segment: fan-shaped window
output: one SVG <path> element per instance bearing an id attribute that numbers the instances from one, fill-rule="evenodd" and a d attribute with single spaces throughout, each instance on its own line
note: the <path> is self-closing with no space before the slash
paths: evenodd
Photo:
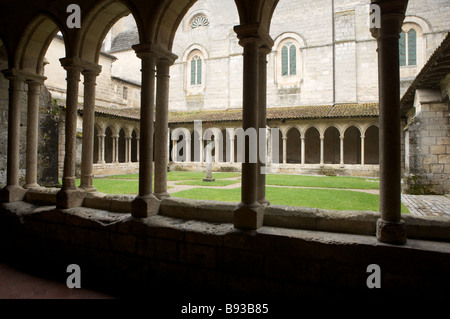
<path id="1" fill-rule="evenodd" d="M 202 15 L 200 16 L 198 16 L 192 20 L 191 24 L 191 28 L 194 29 L 201 27 L 205 27 L 209 26 L 209 22 L 208 18 Z"/>

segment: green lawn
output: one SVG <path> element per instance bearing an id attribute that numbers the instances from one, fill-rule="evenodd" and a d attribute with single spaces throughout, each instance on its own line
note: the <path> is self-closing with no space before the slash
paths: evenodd
<path id="1" fill-rule="evenodd" d="M 347 189 L 362 189 L 366 190 L 379 188 L 379 179 L 335 176 L 312 176 L 277 174 L 267 174 L 266 179 L 266 196 L 272 204 L 277 205 L 312 207 L 335 210 L 364 210 L 379 211 L 379 196 L 362 192 L 343 190 Z M 168 172 L 168 181 L 179 181 L 176 185 L 207 186 L 225 186 L 240 183 L 240 179 L 232 180 L 224 180 L 227 178 L 240 177 L 240 173 L 213 173 L 214 182 L 203 182 L 202 180 L 205 176 L 205 172 L 183 172 Z M 94 179 L 94 186 L 101 192 L 108 194 L 137 194 L 139 174 L 130 174 L 128 175 L 118 175 Z M 174 193 L 173 197 L 234 202 L 240 202 L 240 187 L 234 189 L 200 188 L 195 188 Z M 287 186 L 286 188 L 270 187 L 270 185 Z M 402 213 L 408 212 L 407 208 L 402 205 Z M 289 186 L 295 187 L 313 187 L 311 188 L 289 188 Z M 313 189 L 315 187 L 332 189 Z"/>
<path id="2" fill-rule="evenodd" d="M 266 197 L 272 204 L 277 205 L 311 207 L 334 210 L 364 210 L 379 211 L 379 196 L 371 194 L 360 192 L 343 190 L 305 189 L 281 188 L 277 187 L 266 187 Z M 214 189 L 194 188 L 194 189 L 177 192 L 171 195 L 175 197 L 206 200 L 215 200 L 229 202 L 240 202 L 241 188 L 231 189 Z M 408 209 L 402 204 L 402 213 L 407 213 Z"/>
<path id="3" fill-rule="evenodd" d="M 336 188 L 357 189 L 379 189 L 379 183 L 378 179 L 368 178 L 337 176 L 320 176 L 298 175 L 272 174 L 268 174 L 266 177 L 266 185 L 294 186 L 311 187 Z"/>

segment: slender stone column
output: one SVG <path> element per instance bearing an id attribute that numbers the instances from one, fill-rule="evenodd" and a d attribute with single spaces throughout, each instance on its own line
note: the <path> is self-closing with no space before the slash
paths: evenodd
<path id="1" fill-rule="evenodd" d="M 140 162 L 140 138 L 138 135 L 136 138 L 136 161 L 139 162 Z"/>
<path id="2" fill-rule="evenodd" d="M 235 158 L 234 149 L 234 144 L 235 138 L 234 133 L 234 129 L 230 129 L 229 131 L 228 129 L 229 135 L 229 163 L 234 163 L 234 156 Z"/>
<path id="3" fill-rule="evenodd" d="M 203 137 L 203 132 L 199 132 L 199 139 L 198 137 L 200 147 L 199 150 L 199 163 L 203 163 L 204 161 L 204 154 Z"/>
<path id="4" fill-rule="evenodd" d="M 364 166 L 365 164 L 365 155 L 364 157 L 365 149 L 365 136 L 363 135 L 361 135 L 361 165 Z"/>
<path id="5" fill-rule="evenodd" d="M 62 189 L 57 193 L 56 202 L 57 207 L 62 209 L 77 207 L 81 206 L 86 193 L 84 190 L 77 188 L 76 183 L 75 171 L 76 167 L 76 151 L 77 141 L 76 133 L 77 119 L 78 97 L 79 85 L 82 68 L 82 64 L 80 60 L 72 58 L 65 58 L 60 60 L 62 65 L 67 70 L 66 111 L 65 125 L 66 133 L 64 166 L 62 184 Z"/>
<path id="6" fill-rule="evenodd" d="M 248 129 L 253 130 L 258 129 L 259 124 L 258 120 L 259 106 L 259 49 L 262 43 L 258 31 L 258 25 L 242 25 L 234 28 L 240 40 L 239 43 L 243 48 L 243 114 L 242 127 L 245 132 Z M 244 162 L 242 163 L 241 202 L 236 208 L 234 212 L 234 228 L 256 230 L 263 226 L 264 208 L 258 203 L 258 163 L 250 163 L 250 146 L 245 142 L 245 150 Z"/>
<path id="7" fill-rule="evenodd" d="M 157 75 L 156 110 L 155 133 L 155 137 L 156 141 L 155 146 L 155 196 L 161 200 L 170 197 L 169 193 L 167 191 L 167 166 L 169 155 L 169 133 L 168 120 L 170 71 L 170 67 L 177 57 L 172 54 L 170 58 L 160 58 L 157 62 Z M 190 144 L 186 146 L 190 151 Z"/>
<path id="8" fill-rule="evenodd" d="M 93 70 L 86 70 L 82 72 L 84 79 L 84 93 L 83 116 L 82 154 L 81 169 L 81 180 L 80 187 L 89 192 L 94 192 L 98 190 L 93 185 L 93 158 L 94 142 L 95 112 L 95 99 L 96 79 L 101 70 L 101 66 L 97 65 Z"/>
<path id="9" fill-rule="evenodd" d="M 26 161 L 26 183 L 24 187 L 27 189 L 39 187 L 37 180 L 37 160 L 39 128 L 39 93 L 43 81 L 29 80 L 27 81 L 28 87 L 28 99 L 27 122 L 27 138 Z"/>
<path id="10" fill-rule="evenodd" d="M 287 162 L 287 136 L 283 136 L 282 138 L 283 142 L 283 164 L 286 164 Z"/>
<path id="11" fill-rule="evenodd" d="M 324 136 L 320 136 L 320 165 L 323 166 L 324 166 Z"/>
<path id="12" fill-rule="evenodd" d="M 305 138 L 303 135 L 301 138 L 301 164 L 304 165 L 305 163 Z"/>
<path id="13" fill-rule="evenodd" d="M 377 222 L 377 239 L 382 242 L 394 244 L 403 244 L 407 241 L 405 224 L 401 217 L 401 145 L 400 90 L 399 51 L 398 40 L 405 14 L 407 0 L 385 2 L 379 1 L 373 1 L 380 6 L 381 18 L 381 28 L 372 30 L 372 34 L 377 38 L 378 52 L 379 93 L 380 159 L 380 209 L 381 217 Z"/>
<path id="14" fill-rule="evenodd" d="M 98 163 L 100 164 L 104 164 L 105 162 L 105 139 L 106 135 L 104 133 L 100 133 L 99 135 L 98 133 L 98 141 L 99 139 L 98 146 Z"/>
<path id="15" fill-rule="evenodd" d="M 342 134 L 340 137 L 340 166 L 343 167 L 344 167 L 344 137 Z"/>
<path id="16" fill-rule="evenodd" d="M 140 44 L 133 47 L 141 61 L 142 65 L 141 98 L 140 138 L 139 187 L 139 194 L 132 203 L 132 216 L 136 218 L 143 218 L 158 214 L 160 202 L 154 195 L 152 182 L 153 172 L 153 143 L 154 121 L 155 85 L 155 76 L 156 56 L 153 44 Z"/>
<path id="17" fill-rule="evenodd" d="M 112 146 L 113 158 L 112 162 L 114 163 L 118 163 L 119 161 L 119 136 L 117 135 L 113 135 L 112 138 Z"/>
<path id="18" fill-rule="evenodd" d="M 21 201 L 24 197 L 26 190 L 19 186 L 20 140 L 20 112 L 23 93 L 23 87 L 24 79 L 16 74 L 15 70 L 6 70 L 2 72 L 9 81 L 9 98 L 8 121 L 8 135 L 7 158 L 7 185 L 1 190 L 1 198 L 2 202 L 9 202 Z"/>
<path id="19" fill-rule="evenodd" d="M 259 48 L 258 57 L 258 74 L 259 78 L 258 85 L 258 101 L 259 105 L 258 112 L 258 146 L 259 150 L 258 159 L 258 178 L 257 201 L 264 207 L 270 206 L 270 203 L 266 198 L 266 172 L 267 150 L 267 122 L 266 118 L 267 100 L 267 55 L 270 53 L 273 42 L 269 45 L 264 45 Z M 261 160 L 261 156 L 264 156 L 263 160 Z"/>
<path id="20" fill-rule="evenodd" d="M 177 142 L 176 140 L 172 140 L 172 160 L 173 162 L 177 162 L 177 153 L 176 146 Z"/>

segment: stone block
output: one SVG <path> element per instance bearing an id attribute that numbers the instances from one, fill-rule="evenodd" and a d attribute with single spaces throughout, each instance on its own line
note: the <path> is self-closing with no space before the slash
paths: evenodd
<path id="1" fill-rule="evenodd" d="M 433 154 L 445 154 L 446 152 L 446 146 L 444 145 L 434 145 L 430 146 L 430 153 Z"/>
<path id="2" fill-rule="evenodd" d="M 247 275 L 260 276 L 263 274 L 264 262 L 264 254 L 254 253 L 249 251 L 236 249 L 227 248 L 223 247 L 224 248 L 218 248 L 217 253 L 217 261 L 218 269 L 224 272 L 231 273 Z"/>
<path id="3" fill-rule="evenodd" d="M 159 260 L 176 262 L 178 259 L 178 242 L 176 241 L 164 239 L 155 239 L 154 242 L 154 257 Z"/>
<path id="4" fill-rule="evenodd" d="M 89 232 L 89 241 L 91 246 L 95 248 L 105 249 L 109 249 L 110 247 L 110 232 L 96 229 L 90 229 Z"/>
<path id="5" fill-rule="evenodd" d="M 257 230 L 263 226 L 264 212 L 264 208 L 257 203 L 252 204 L 248 205 L 241 203 L 235 208 L 234 213 L 234 227 L 240 229 L 253 230 Z"/>
<path id="6" fill-rule="evenodd" d="M 443 155 L 438 155 L 438 163 L 443 164 L 450 164 L 450 154 L 447 154 Z"/>
<path id="7" fill-rule="evenodd" d="M 69 241 L 70 243 L 79 245 L 88 246 L 89 244 L 89 230 L 85 228 L 73 226 L 69 228 Z"/>
<path id="8" fill-rule="evenodd" d="M 216 249 L 209 246 L 197 245 L 185 243 L 180 245 L 179 258 L 180 262 L 188 264 L 203 266 L 209 268 L 214 268 L 216 265 Z"/>
<path id="9" fill-rule="evenodd" d="M 136 252 L 136 237 L 132 235 L 126 235 L 114 233 L 111 233 L 111 248 L 115 251 L 119 252 L 120 253 L 135 254 Z"/>

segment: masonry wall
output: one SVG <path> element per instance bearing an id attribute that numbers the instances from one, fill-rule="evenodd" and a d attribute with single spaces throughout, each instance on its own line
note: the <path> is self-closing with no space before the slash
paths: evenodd
<path id="1" fill-rule="evenodd" d="M 450 143 L 449 106 L 448 98 L 442 101 L 441 91 L 437 90 L 417 90 L 416 95 L 416 102 L 405 131 L 406 160 L 405 161 L 405 179 L 404 191 L 408 193 L 417 194 L 450 194 L 450 181 L 448 177 L 450 173 Z"/>
<path id="2" fill-rule="evenodd" d="M 61 211 L 50 207 L 46 208 L 23 202 L 10 204 L 2 204 L 0 211 L 0 247 L 9 260 L 30 266 L 34 272 L 44 272 L 63 282 L 67 279 L 66 267 L 71 264 L 80 265 L 82 287 L 100 289 L 124 298 L 147 298 L 151 296 L 165 296 L 170 299 L 201 297 L 225 301 L 236 298 L 293 301 L 302 298 L 353 298 L 348 300 L 394 297 L 398 300 L 414 298 L 438 300 L 445 297 L 450 286 L 449 273 L 450 252 L 446 243 L 410 239 L 406 246 L 385 245 L 376 241 L 374 234 L 377 215 L 365 215 L 365 235 L 336 233 L 308 230 L 313 224 L 303 229 L 285 229 L 273 225 L 251 232 L 235 230 L 230 222 L 223 221 L 230 212 L 226 205 L 211 203 L 216 215 L 206 214 L 218 222 L 168 217 L 181 209 L 176 203 L 165 204 L 161 215 L 139 220 L 119 212 L 115 213 L 96 209 L 80 208 Z M 380 265 L 381 272 L 381 289 L 368 289 L 366 283 L 369 274 L 366 268 L 372 264 Z M 195 208 L 208 210 L 208 203 L 180 203 L 186 212 L 194 213 Z M 349 228 L 350 214 L 346 214 L 345 223 Z M 306 209 L 303 213 L 305 217 L 314 212 Z M 408 221 L 409 228 L 417 223 Z M 266 218 L 269 224 L 270 213 Z"/>

